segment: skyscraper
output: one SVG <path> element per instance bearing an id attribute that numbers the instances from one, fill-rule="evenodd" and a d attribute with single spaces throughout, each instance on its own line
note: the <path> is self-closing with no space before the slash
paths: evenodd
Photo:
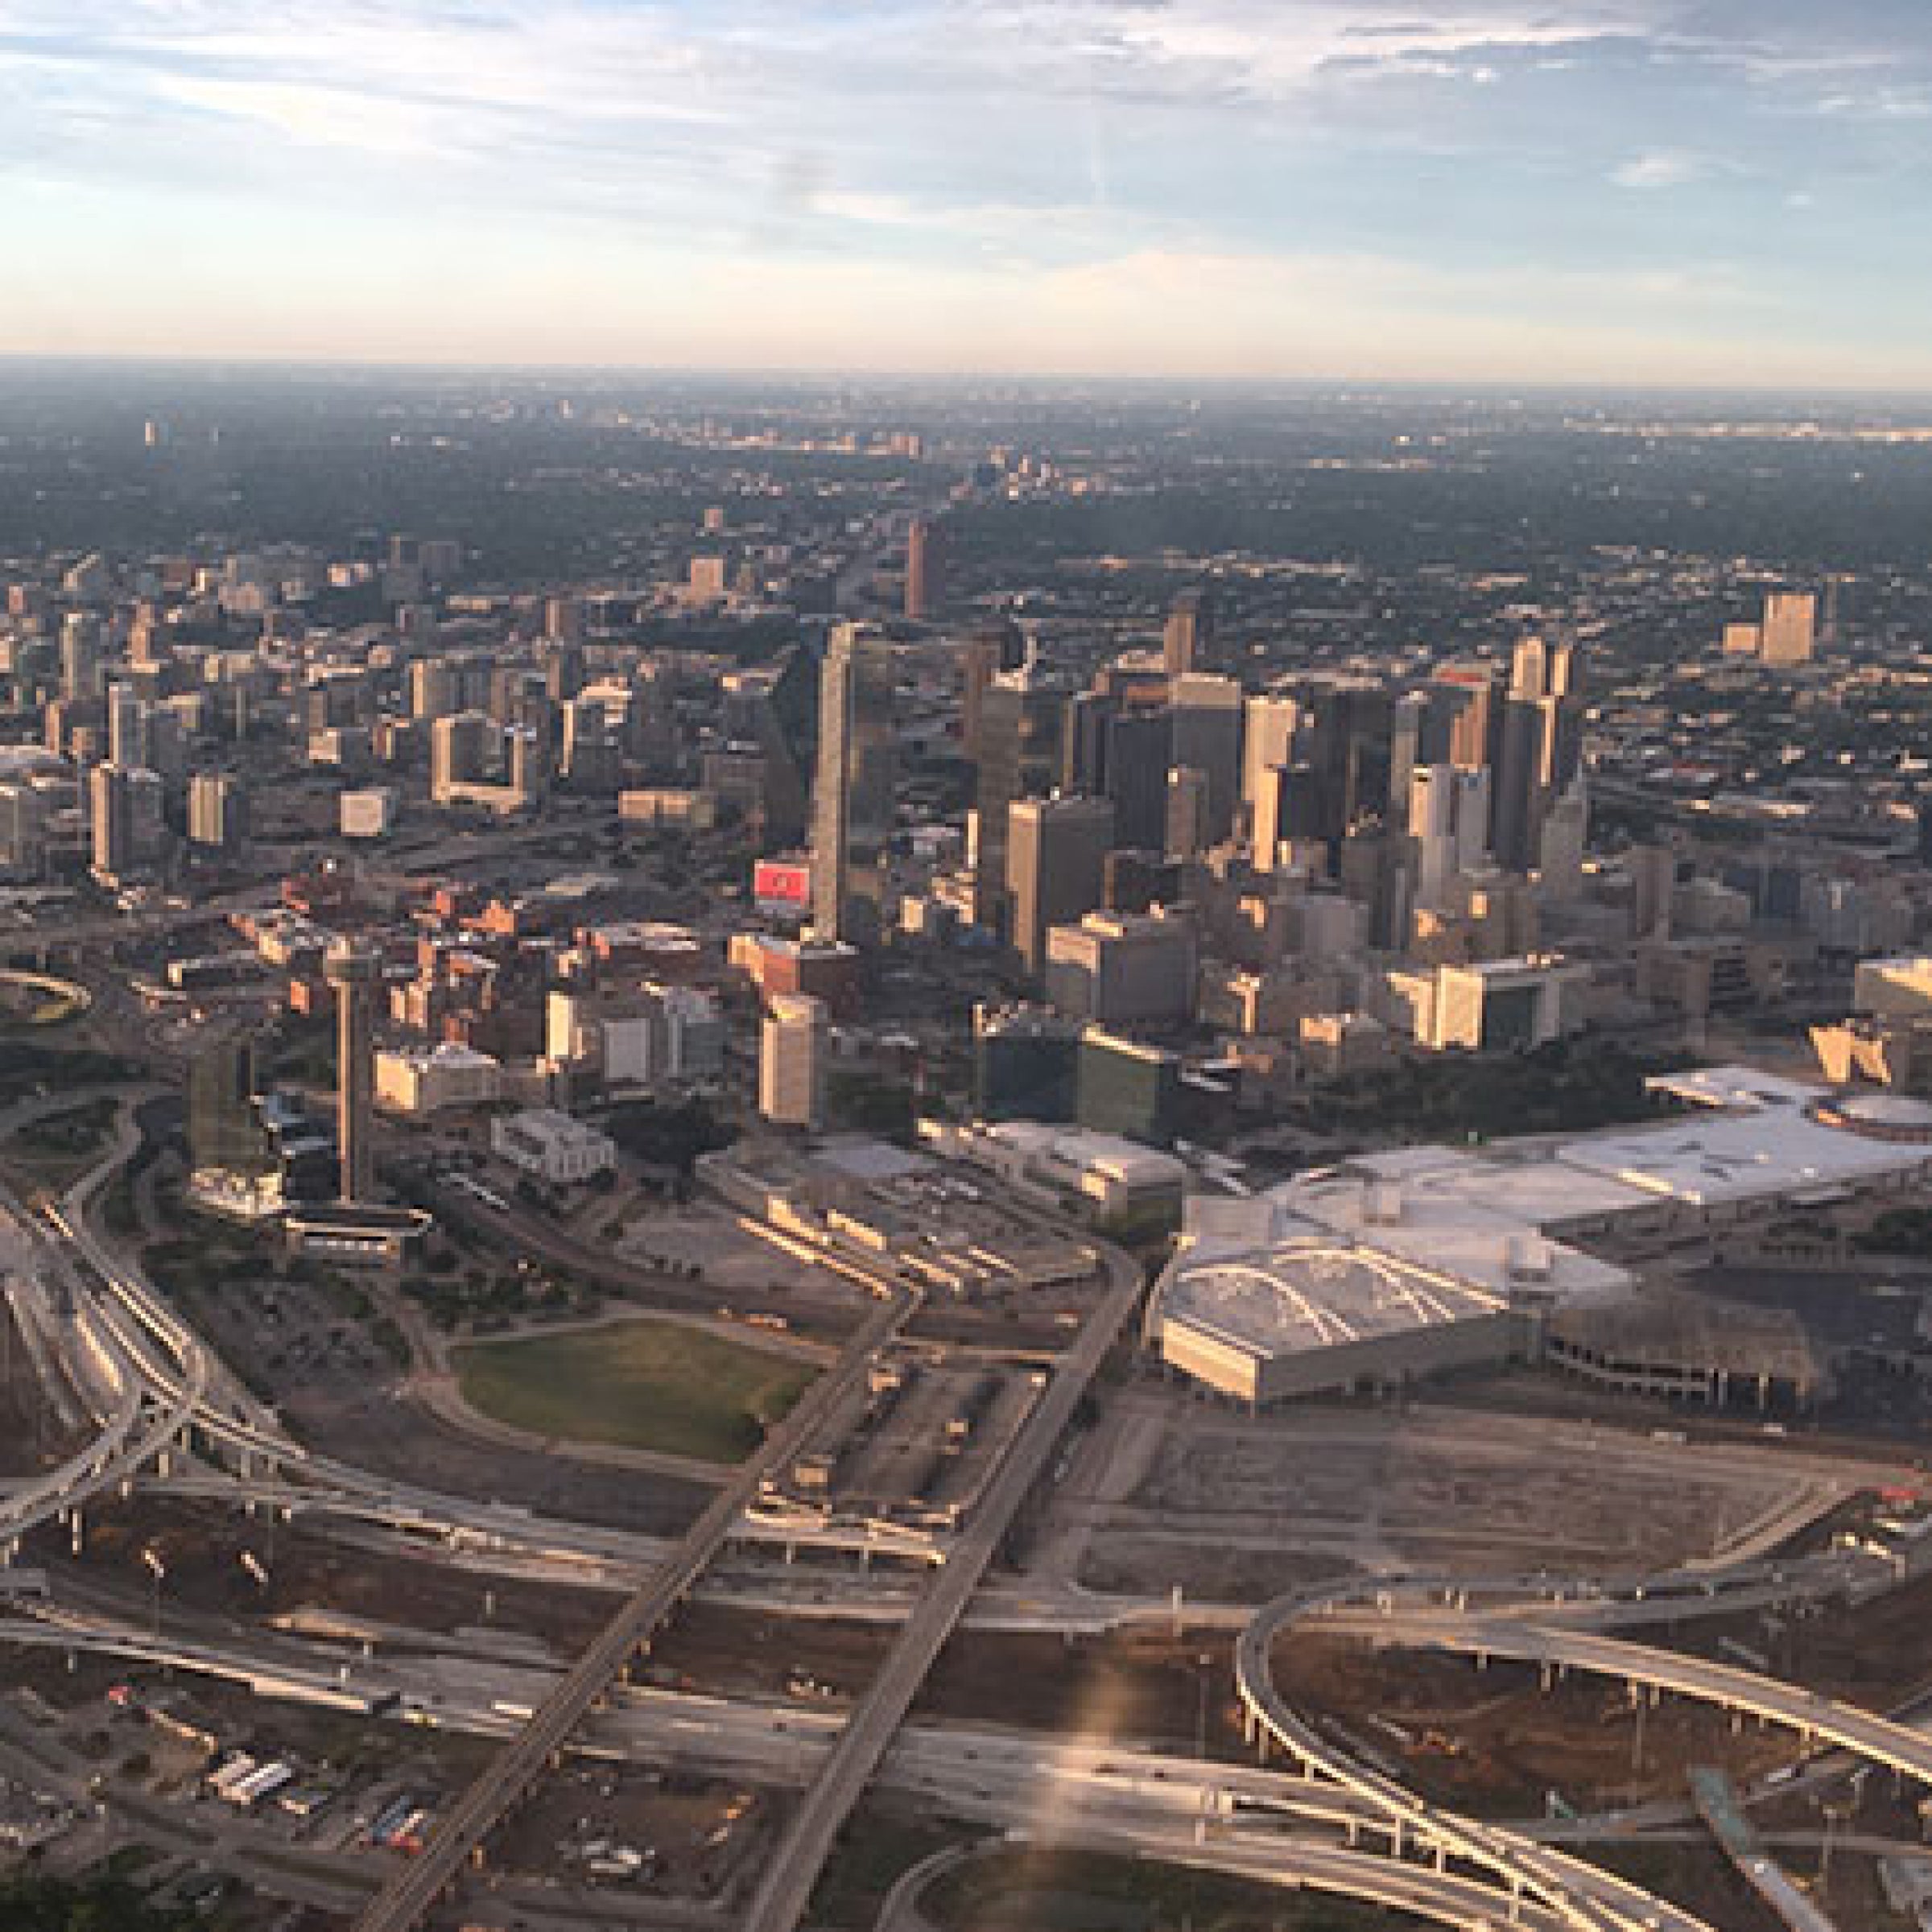
<path id="1" fill-rule="evenodd" d="M 943 597 L 944 543 L 943 526 L 931 519 L 917 516 L 908 526 L 903 609 L 906 619 L 914 621 L 924 621 Z"/>
<path id="2" fill-rule="evenodd" d="M 1114 808 L 1114 843 L 1120 848 L 1156 852 L 1162 850 L 1166 833 L 1166 774 L 1172 762 L 1173 720 L 1170 712 L 1163 710 L 1125 712 L 1110 720 L 1106 733 L 1104 791 Z"/>
<path id="3" fill-rule="evenodd" d="M 1503 706 L 1502 733 L 1492 788 L 1492 844 L 1497 862 L 1511 871 L 1529 872 L 1539 862 L 1543 826 L 1551 806 L 1575 775 L 1580 753 L 1579 668 L 1573 646 L 1549 646 L 1534 638 L 1522 640 L 1513 657 L 1509 694 Z"/>
<path id="4" fill-rule="evenodd" d="M 1173 601 L 1163 631 L 1163 664 L 1169 678 L 1178 678 L 1199 670 L 1212 642 L 1212 611 L 1206 591 L 1196 588 L 1182 592 Z"/>
<path id="5" fill-rule="evenodd" d="M 231 774 L 221 773 L 197 773 L 190 780 L 188 803 L 188 832 L 190 843 L 204 848 L 230 852 L 237 849 L 246 838 L 246 799 L 239 780 Z"/>
<path id="6" fill-rule="evenodd" d="M 275 1170 L 276 1153 L 257 1108 L 255 1059 L 253 1039 L 245 1031 L 217 1032 L 196 1040 L 188 1067 L 187 1133 L 191 1169 L 197 1172 L 213 1170 L 252 1181 Z"/>
<path id="7" fill-rule="evenodd" d="M 1019 671 L 995 675 L 981 700 L 975 807 L 974 919 L 983 927 L 1004 934 L 1008 879 L 1009 821 L 1011 807 L 1018 799 L 1043 795 L 1053 788 L 1061 762 L 1066 693 L 1040 679 L 1030 663 Z"/>
<path id="8" fill-rule="evenodd" d="M 72 611 L 63 619 L 60 639 L 60 696 L 71 700 L 86 701 L 101 696 L 101 625 L 99 618 L 90 612 Z"/>
<path id="9" fill-rule="evenodd" d="M 1785 668 L 1810 662 L 1814 652 L 1817 598 L 1813 592 L 1773 592 L 1766 597 L 1761 626 L 1761 659 L 1765 665 Z"/>
<path id="10" fill-rule="evenodd" d="M 337 1005 L 338 1098 L 337 1121 L 340 1195 L 345 1203 L 367 1200 L 374 1187 L 374 1157 L 372 1128 L 374 1001 L 382 976 L 382 956 L 369 945 L 345 937 L 332 944 L 324 958 L 324 975 L 336 992 Z"/>
<path id="11" fill-rule="evenodd" d="M 1539 899 L 1550 906 L 1573 904 L 1583 897 L 1584 857 L 1587 844 L 1589 799 L 1580 774 L 1550 808 L 1544 825 L 1538 863 Z"/>
<path id="12" fill-rule="evenodd" d="M 1450 886 L 1457 877 L 1476 870 L 1485 860 L 1490 819 L 1490 774 L 1488 770 L 1465 770 L 1447 764 L 1422 766 L 1411 774 L 1406 829 L 1414 848 L 1414 901 L 1417 906 L 1438 910 L 1447 903 Z"/>
<path id="13" fill-rule="evenodd" d="M 1443 666 L 1435 673 L 1430 688 L 1430 708 L 1418 754 L 1418 762 L 1448 762 L 1466 770 L 1495 765 L 1500 748 L 1503 690 L 1495 666 L 1479 662 Z"/>
<path id="14" fill-rule="evenodd" d="M 1242 773 L 1243 698 L 1237 679 L 1210 674 L 1192 673 L 1176 676 L 1171 686 L 1172 724 L 1170 765 L 1199 772 L 1205 784 L 1204 836 L 1208 844 L 1227 840 L 1232 832 Z"/>
<path id="15" fill-rule="evenodd" d="M 601 699 L 574 696 L 562 705 L 563 728 L 562 758 L 563 778 L 571 791 L 582 794 L 609 793 L 617 790 L 621 777 L 621 746 L 611 726 L 607 707 Z"/>
<path id="16" fill-rule="evenodd" d="M 811 652 L 797 646 L 774 667 L 761 666 L 729 674 L 725 681 L 725 725 L 731 737 L 753 745 L 762 763 L 762 797 L 755 832 L 766 851 L 786 848 L 804 841 L 810 830 L 810 789 L 817 741 L 820 667 Z"/>
<path id="17" fill-rule="evenodd" d="M 1264 788 L 1263 772 L 1287 766 L 1293 759 L 1298 708 L 1294 698 L 1264 695 L 1245 700 L 1241 793 L 1251 836 L 1255 824 L 1255 807 Z"/>
<path id="18" fill-rule="evenodd" d="M 160 781 L 154 772 L 138 768 L 126 769 L 109 762 L 97 766 L 88 774 L 92 871 L 102 882 L 118 886 L 134 879 L 151 877 L 159 868 L 164 832 Z"/>
<path id="19" fill-rule="evenodd" d="M 151 708 L 130 685 L 118 683 L 110 687 L 108 694 L 109 760 L 126 769 L 152 767 L 150 730 Z"/>
<path id="20" fill-rule="evenodd" d="M 1164 855 L 1172 861 L 1198 858 L 1209 847 L 1209 789 L 1207 774 L 1194 766 L 1177 765 L 1169 770 Z"/>
<path id="21" fill-rule="evenodd" d="M 41 792 L 24 778 L 0 784 L 0 872 L 16 878 L 38 879 L 45 869 L 47 805 Z"/>
<path id="22" fill-rule="evenodd" d="M 762 1117 L 775 1124 L 811 1129 L 823 1125 L 825 1108 L 828 1009 L 821 1000 L 803 994 L 774 995 L 761 1026 L 758 1107 Z"/>
<path id="23" fill-rule="evenodd" d="M 815 930 L 819 939 L 863 944 L 876 942 L 885 928 L 887 861 L 894 822 L 896 766 L 894 732 L 894 660 L 890 642 L 877 626 L 847 623 L 834 629 L 820 675 L 819 728 L 812 843 Z"/>
<path id="24" fill-rule="evenodd" d="M 960 737 L 964 756 L 977 758 L 984 695 L 995 675 L 1018 669 L 1025 660 L 1025 642 L 1018 627 L 1009 620 L 1001 619 L 979 626 L 968 634 L 960 648 L 961 679 Z"/>
<path id="25" fill-rule="evenodd" d="M 1009 815 L 1009 884 L 1012 905 L 1011 940 L 1028 969 L 1038 971 L 1044 962 L 1047 931 L 1099 906 L 1103 898 L 1106 857 L 1114 841 L 1115 813 L 1108 800 L 1075 797 L 1016 801 Z M 1163 819 L 1166 807 L 1166 774 L 1159 774 Z"/>
<path id="26" fill-rule="evenodd" d="M 1307 751 L 1297 765 L 1307 765 L 1312 794 L 1303 795 L 1304 780 L 1298 775 L 1294 786 L 1294 822 L 1286 836 L 1320 839 L 1335 848 L 1342 840 L 1370 823 L 1389 827 L 1392 817 L 1389 788 L 1393 764 L 1394 700 L 1385 685 L 1358 679 L 1337 679 L 1310 690 L 1305 702 L 1312 720 L 1305 734 Z"/>
<path id="27" fill-rule="evenodd" d="M 490 719 L 480 712 L 466 712 L 436 716 L 431 729 L 431 797 L 438 803 L 451 802 L 461 786 L 477 782 L 484 774 L 492 733 Z"/>

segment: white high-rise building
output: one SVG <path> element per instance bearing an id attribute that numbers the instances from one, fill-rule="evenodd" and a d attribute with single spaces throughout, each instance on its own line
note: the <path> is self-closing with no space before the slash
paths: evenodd
<path id="1" fill-rule="evenodd" d="M 1274 854 L 1262 849 L 1265 827 L 1274 820 L 1265 807 L 1272 805 L 1279 785 L 1271 776 L 1292 762 L 1299 708 L 1293 698 L 1264 696 L 1249 698 L 1245 704 L 1241 795 L 1255 863 L 1261 869 L 1272 869 Z"/>
<path id="2" fill-rule="evenodd" d="M 1490 771 L 1485 767 L 1472 770 L 1441 763 L 1418 767 L 1411 775 L 1408 807 L 1408 828 L 1416 851 L 1415 903 L 1419 907 L 1437 908 L 1443 905 L 1455 878 L 1481 869 L 1488 859 L 1487 840 L 1491 808 Z"/>

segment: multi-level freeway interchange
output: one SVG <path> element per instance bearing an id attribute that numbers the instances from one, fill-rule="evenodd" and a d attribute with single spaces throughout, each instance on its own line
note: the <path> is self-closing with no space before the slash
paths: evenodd
<path id="1" fill-rule="evenodd" d="M 836 1832 L 875 1775 L 958 1816 L 1088 1845 L 1132 1849 L 1376 1901 L 1453 1926 L 1557 1932 L 1704 1932 L 1698 1917 L 1539 1838 L 1432 1804 L 1335 1741 L 1278 1691 L 1270 1660 L 1283 1634 L 1307 1623 L 1396 1643 L 1608 1674 L 1787 1725 L 1802 1736 L 1932 1784 L 1932 1741 L 1914 1728 L 1766 1678 L 1608 1634 L 1615 1629 L 1890 1587 L 1900 1568 L 1859 1550 L 1587 1583 L 1538 1578 L 1380 1579 L 1294 1593 L 1254 1613 L 1236 1642 L 1236 1682 L 1251 1737 L 1292 1761 L 1290 1773 L 988 1736 L 935 1751 L 905 1724 L 913 1700 L 1135 1306 L 1141 1278 L 1129 1257 L 1108 1250 L 1107 1289 L 958 1537 L 902 1607 L 900 1633 L 875 1681 L 844 1718 L 731 1703 L 675 1715 L 676 1700 L 625 1689 L 625 1671 L 734 1538 L 758 1534 L 748 1515 L 763 1477 L 795 1454 L 913 1312 L 910 1297 L 887 1293 L 807 1397 L 674 1545 L 411 1487 L 307 1451 L 92 1228 L 89 1204 L 132 1144 L 126 1125 L 109 1160 L 37 1215 L 10 1199 L 16 1318 L 60 1349 L 68 1379 L 90 1413 L 93 1439 L 56 1469 L 0 1490 L 0 1545 L 11 1555 L 29 1530 L 58 1519 L 80 1540 L 88 1507 L 142 1484 L 470 1539 L 482 1561 L 575 1560 L 634 1580 L 617 1613 L 571 1668 L 522 1691 L 528 1709 L 483 1776 L 448 1809 L 419 1857 L 393 1869 L 357 1921 L 361 1932 L 423 1926 L 485 1852 L 492 1832 L 568 1747 L 654 1762 L 693 1747 L 745 1769 L 761 1764 L 803 1785 L 803 1794 L 746 1910 L 753 1932 L 786 1932 L 799 1923 Z M 27 1601 L 0 1637 L 147 1656 L 304 1694 L 286 1641 L 167 1645 L 100 1616 Z M 481 1694 L 431 1697 L 437 1720 L 502 1736 L 503 1698 Z M 1094 1606 L 1059 1600 L 1032 1608 L 1047 1624 L 1090 1623 Z"/>

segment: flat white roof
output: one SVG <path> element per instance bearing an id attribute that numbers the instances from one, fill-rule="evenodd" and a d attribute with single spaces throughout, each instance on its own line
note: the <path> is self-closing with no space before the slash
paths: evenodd
<path id="1" fill-rule="evenodd" d="M 1868 1108 L 1869 1134 L 1813 1117 L 1827 1088 L 1739 1066 L 1677 1077 L 1669 1087 L 1706 1109 L 1689 1117 L 1562 1140 L 1528 1139 L 1480 1149 L 1440 1146 L 1388 1150 L 1300 1175 L 1250 1200 L 1190 1200 L 1184 1246 L 1161 1282 L 1156 1314 L 1258 1356 L 1292 1354 L 1492 1313 L 1527 1291 L 1563 1303 L 1617 1296 L 1631 1286 L 1627 1271 L 1548 1235 L 1582 1220 L 1618 1218 L 1670 1200 L 1695 1206 L 1802 1197 L 1813 1191 L 1932 1172 L 1932 1142 L 1876 1137 L 1876 1128 L 1917 1125 L 1919 1109 Z"/>
<path id="2" fill-rule="evenodd" d="M 431 1046 L 409 1045 L 380 1049 L 378 1058 L 417 1067 L 479 1067 L 499 1064 L 493 1056 L 458 1042 L 445 1041 Z"/>
<path id="3" fill-rule="evenodd" d="M 1801 1106 L 1816 1100 L 1827 1090 L 1819 1085 L 1744 1066 L 1724 1065 L 1649 1077 L 1645 1084 L 1650 1091 L 1670 1096 L 1693 1105 L 1725 1111 L 1757 1112 L 1771 1106 Z"/>
<path id="4" fill-rule="evenodd" d="M 1706 1206 L 1911 1173 L 1932 1162 L 1932 1146 L 1873 1139 L 1817 1121 L 1800 1108 L 1785 1105 L 1750 1114 L 1717 1114 L 1620 1134 L 1604 1134 L 1567 1144 L 1558 1150 L 1558 1161 L 1573 1171 L 1609 1177 L 1647 1194 Z"/>
<path id="5" fill-rule="evenodd" d="M 502 1131 L 554 1146 L 607 1143 L 609 1137 L 592 1125 L 555 1108 L 530 1108 L 498 1121 Z"/>
<path id="6" fill-rule="evenodd" d="M 1628 1286 L 1626 1271 L 1543 1236 L 1543 1224 L 1590 1211 L 1578 1201 L 1587 1188 L 1581 1177 L 1552 1173 L 1550 1162 L 1509 1165 L 1449 1148 L 1436 1164 L 1410 1163 L 1401 1176 L 1358 1172 L 1353 1165 L 1323 1177 L 1288 1183 L 1277 1195 L 1289 1211 L 1337 1234 L 1455 1278 L 1473 1289 L 1498 1295 L 1532 1283 L 1513 1272 L 1513 1265 L 1535 1254 L 1540 1277 L 1532 1284 L 1542 1292 L 1563 1296 L 1607 1294 Z M 1628 1210 L 1641 1203 L 1628 1187 L 1616 1187 L 1600 1205 Z"/>
<path id="7" fill-rule="evenodd" d="M 823 1165 L 852 1179 L 869 1183 L 888 1181 L 930 1170 L 932 1164 L 929 1158 L 880 1140 L 857 1137 L 833 1138 L 820 1145 L 815 1158 Z"/>
<path id="8" fill-rule="evenodd" d="M 983 1130 L 986 1137 L 1034 1160 L 1047 1160 L 1070 1167 L 1104 1173 L 1131 1185 L 1151 1186 L 1179 1184 L 1185 1179 L 1185 1166 L 1174 1157 L 1127 1138 L 1090 1129 L 1018 1120 L 990 1125 Z"/>

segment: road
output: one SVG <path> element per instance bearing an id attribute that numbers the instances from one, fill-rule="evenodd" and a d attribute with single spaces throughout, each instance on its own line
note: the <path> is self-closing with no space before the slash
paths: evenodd
<path id="1" fill-rule="evenodd" d="M 1381 1810 L 1392 1865 L 1400 1865 L 1406 1852 L 1426 1848 L 1439 1864 L 1448 1856 L 1466 1860 L 1491 1873 L 1513 1895 L 1525 1895 L 1554 1912 L 1568 1932 L 1713 1932 L 1703 1921 L 1658 1897 L 1587 1864 L 1546 1847 L 1509 1827 L 1468 1818 L 1429 1802 L 1393 1778 L 1360 1763 L 1293 1710 L 1274 1685 L 1271 1656 L 1276 1640 L 1290 1625 L 1360 1592 L 1363 1584 L 1300 1591 L 1263 1608 L 1236 1642 L 1236 1686 L 1259 1736 L 1276 1742 L 1313 1775 L 1325 1777 Z"/>
<path id="2" fill-rule="evenodd" d="M 944 1814 L 1072 1844 L 1094 1843 L 1407 1905 L 1454 1924 L 1508 1923 L 1513 1878 L 1488 1858 L 1492 1882 L 1445 1882 L 1426 1866 L 1360 1850 L 1390 1835 L 1386 1794 L 1335 1781 L 1108 1744 L 930 1721 L 900 1730 L 879 1769 L 883 1781 Z M 623 1690 L 584 1727 L 577 1746 L 624 1760 L 804 1784 L 822 1773 L 842 1734 L 837 1713 L 778 1702 L 758 1703 L 654 1689 Z M 267 1695 L 339 1695 L 338 1649 L 229 1624 L 225 1641 L 211 1645 L 175 1628 L 159 1648 L 146 1629 L 49 1611 L 47 1623 L 0 1624 L 6 1638 L 95 1648 L 250 1679 Z M 505 1728 L 497 1700 L 536 1702 L 554 1675 L 493 1657 L 457 1658 L 444 1638 L 423 1635 L 433 1655 L 357 1663 L 351 1692 L 396 1688 L 419 1719 L 493 1736 Z M 1552 1856 L 1534 1885 L 1515 1884 L 1523 1926 L 1696 1924 L 1658 1902 L 1655 1915 L 1636 1907 L 1633 1888 L 1608 1891 L 1608 1917 L 1543 1890 L 1551 1872 L 1582 1888 L 1615 1884 L 1592 1868 Z M 1587 1822 L 1590 1837 L 1635 1838 L 1648 1827 L 1645 1816 L 1620 1814 Z M 1681 1613 L 1725 1608 L 1727 1595 L 1702 1579 Z M 1622 1600 L 1633 1614 L 1649 1608 L 1649 1600 L 1633 1591 Z M 1440 1840 L 1426 1825 L 1412 1831 L 1418 1848 Z M 1519 1831 L 1513 1842 L 1527 1856 L 1540 1852 Z M 1748 1567 L 1740 1592 L 1759 1587 Z M 1667 1595 L 1684 1579 L 1657 1579 Z"/>
<path id="3" fill-rule="evenodd" d="M 768 1724 L 766 1738 L 811 1781 L 744 1922 L 754 1932 L 793 1932 L 836 1833 L 898 1736 L 912 1702 L 1138 1296 L 1138 1271 L 1117 1255 L 1108 1291 L 1009 1451 L 937 1575 L 912 1606 L 888 1660 L 843 1728 L 828 1737 L 824 1724 Z M 530 1721 L 447 1814 L 422 1859 L 394 1874 L 360 1922 L 365 1932 L 416 1926 L 605 1695 L 628 1660 L 692 1588 L 753 1497 L 763 1474 L 795 1455 L 910 1311 L 906 1302 L 881 1302 L 847 1351 L 568 1673 L 551 1682 Z M 1244 1698 L 1264 1727 L 1325 1780 L 1281 1806 L 1290 1818 L 1386 1839 L 1393 1853 L 1362 1896 L 1385 1897 L 1381 1887 L 1429 1889 L 1431 1874 L 1400 1855 L 1420 1845 L 1476 1865 L 1496 1881 L 1476 1889 L 1492 1905 L 1500 1895 L 1576 1932 L 1649 1926 L 1701 1932 L 1700 1922 L 1622 1881 L 1515 1832 L 1444 1813 L 1351 1761 L 1281 1705 L 1266 1676 L 1269 1635 L 1311 1605 L 1270 1605 L 1242 1635 L 1240 1659 Z M 78 1290 L 112 1323 L 111 1338 L 151 1398 L 189 1404 L 197 1431 L 305 1480 L 376 1492 L 394 1508 L 398 1488 L 318 1460 L 295 1444 L 185 1327 L 84 1225 L 88 1196 L 112 1164 L 105 1163 L 47 1219 L 76 1261 Z M 1639 1676 L 1662 1658 L 1652 1682 L 1705 1695 L 1724 1668 L 1614 1641 L 1559 1620 L 1546 1584 L 1518 1582 L 1525 1596 L 1542 1596 L 1548 1618 L 1497 1608 L 1476 1616 L 1427 1604 L 1407 1615 L 1428 1635 L 1476 1636 L 1492 1655 L 1535 1644 L 1534 1660 Z M 1749 1694 L 1768 1715 L 1926 1775 L 1880 1718 L 1789 1703 L 1810 1695 L 1728 1672 L 1719 1702 Z M 995 1814 L 1022 1800 L 989 1768 L 987 1782 L 941 1770 L 921 1778 L 935 1799 Z M 1111 1775 L 1102 1810 L 1166 1817 L 1181 1789 Z M 1711 1575 L 1648 1579 L 1631 1600 L 1680 1592 L 1686 1608 L 1725 1591 L 1725 1579 Z M 698 1745 L 733 1727 L 709 1716 L 674 1719 Z M 1766 1566 L 1730 1580 L 1762 1591 L 1787 1590 L 1789 1582 Z M 1454 1897 L 1441 1872 L 1435 1897 L 1454 1923 L 1479 1901 Z M 551 1526 L 519 1518 L 530 1539 L 548 1538 Z"/>
<path id="4" fill-rule="evenodd" d="M 591 1708 L 680 1603 L 715 1555 L 766 1476 L 795 1458 L 819 1426 L 866 1373 L 876 1351 L 894 1335 L 911 1311 L 912 1302 L 896 1300 L 881 1303 L 848 1344 L 838 1364 L 816 1383 L 731 1483 L 719 1492 L 680 1542 L 669 1562 L 634 1595 L 539 1707 L 520 1734 L 441 1818 L 419 1856 L 395 1873 L 357 1922 L 359 1932 L 403 1932 L 420 1924 L 504 1815 L 536 1781 Z"/>
<path id="5" fill-rule="evenodd" d="M 856 1706 L 829 1758 L 788 1826 L 745 1916 L 745 1932 L 791 1932 L 802 1918 L 833 1840 L 878 1765 L 1025 1499 L 1053 1455 L 1095 1376 L 1137 1303 L 1142 1283 L 1140 1265 L 1117 1250 L 1108 1250 L 1108 1289 L 1014 1441 L 925 1596 L 916 1605 L 878 1674 Z"/>
<path id="6" fill-rule="evenodd" d="M 1609 1677 L 1735 1711 L 1797 1731 L 1808 1744 L 1820 1739 L 1924 1783 L 1932 1784 L 1932 1738 L 1918 1729 L 1814 1691 L 1718 1662 L 1604 1636 L 1593 1632 L 1504 1616 L 1447 1616 L 1395 1608 L 1376 1625 L 1389 1641 L 1488 1658 L 1504 1658 Z"/>
<path id="7" fill-rule="evenodd" d="M 1522 1832 L 1463 1818 L 1425 1802 L 1392 1778 L 1360 1764 L 1287 1705 L 1273 1682 L 1272 1653 L 1280 1635 L 1298 1622 L 1320 1616 L 1325 1628 L 1394 1641 L 1591 1671 L 1678 1692 L 1791 1726 L 1808 1740 L 1826 1739 L 1873 1761 L 1932 1782 L 1932 1739 L 1903 1724 L 1745 1670 L 1606 1636 L 1591 1625 L 1686 1620 L 1765 1604 L 1853 1592 L 1879 1574 L 1902 1581 L 1896 1567 L 1856 1550 L 1775 1563 L 1753 1558 L 1725 1569 L 1686 1570 L 1610 1584 L 1561 1589 L 1547 1579 L 1406 1579 L 1312 1587 L 1265 1605 L 1236 1641 L 1236 1679 L 1251 1726 L 1308 1769 L 1383 1808 L 1393 1857 L 1418 1844 L 1475 1861 L 1544 1901 L 1575 1927 L 1657 1926 L 1694 1932 L 1702 1922 L 1591 1867 L 1553 1853 Z M 1505 1600 L 1484 1612 L 1466 1608 L 1472 1596 Z"/>

